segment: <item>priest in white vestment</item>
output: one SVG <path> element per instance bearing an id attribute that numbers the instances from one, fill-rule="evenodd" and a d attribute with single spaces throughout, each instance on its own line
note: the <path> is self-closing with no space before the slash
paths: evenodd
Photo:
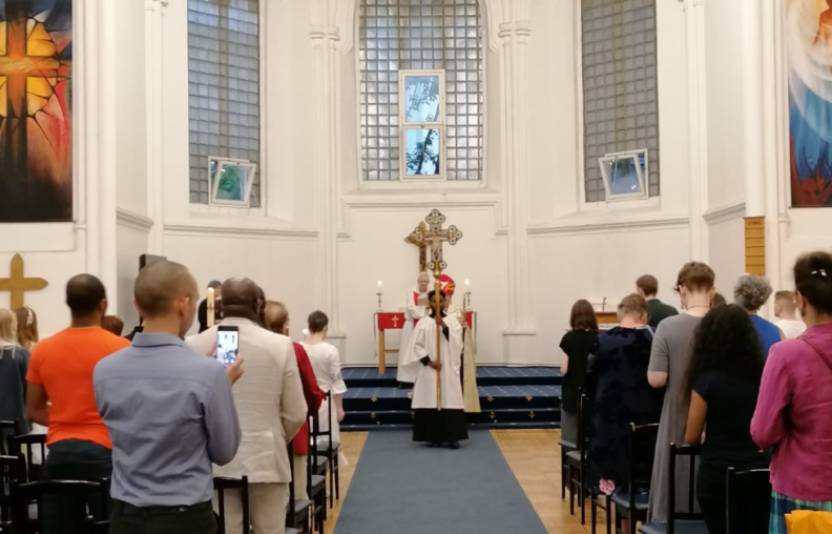
<path id="1" fill-rule="evenodd" d="M 422 271 L 417 278 L 417 286 L 406 295 L 405 320 L 401 334 L 399 350 L 399 363 L 397 369 L 397 383 L 402 384 L 414 384 L 418 371 L 418 367 L 406 364 L 412 360 L 409 354 L 413 346 L 412 337 L 416 324 L 427 314 L 427 295 L 429 280 L 429 274 Z"/>
<path id="2" fill-rule="evenodd" d="M 414 412 L 413 441 L 426 442 L 433 447 L 446 444 L 453 449 L 459 448 L 459 441 L 468 439 L 465 417 L 461 378 L 461 357 L 463 349 L 463 328 L 455 315 L 445 313 L 445 292 L 440 292 L 442 319 L 443 323 L 440 335 L 441 360 L 437 361 L 436 346 L 436 337 L 437 327 L 434 308 L 430 306 L 428 316 L 420 320 L 414 331 L 414 340 L 410 363 L 416 365 L 418 370 L 412 400 L 412 408 Z M 437 407 L 437 372 L 441 377 L 441 411 Z M 427 295 L 432 304 L 434 296 L 434 290 Z"/>

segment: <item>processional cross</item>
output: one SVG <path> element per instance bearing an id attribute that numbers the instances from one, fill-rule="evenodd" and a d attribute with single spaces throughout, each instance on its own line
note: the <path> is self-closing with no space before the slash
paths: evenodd
<path id="1" fill-rule="evenodd" d="M 441 364 L 441 345 L 442 323 L 440 292 L 441 288 L 440 278 L 447 265 L 443 258 L 442 243 L 447 241 L 450 245 L 455 245 L 463 236 L 462 232 L 453 225 L 444 230 L 441 225 L 446 221 L 446 217 L 435 208 L 426 218 L 425 222 L 429 225 L 427 232 L 422 233 L 422 241 L 427 240 L 431 246 L 431 259 L 426 268 L 432 271 L 435 280 L 434 287 L 435 294 L 433 303 L 436 321 L 436 352 L 437 364 Z M 437 407 L 441 412 L 441 372 L 437 372 Z M 420 232 L 418 227 L 414 233 Z"/>
<path id="2" fill-rule="evenodd" d="M 11 293 L 10 300 L 10 308 L 12 310 L 23 307 L 24 303 L 24 292 L 43 289 L 48 285 L 47 281 L 41 278 L 26 278 L 24 275 L 24 263 L 22 258 L 18 253 L 11 259 L 10 274 L 9 278 L 0 278 L 0 291 L 8 291 Z"/>

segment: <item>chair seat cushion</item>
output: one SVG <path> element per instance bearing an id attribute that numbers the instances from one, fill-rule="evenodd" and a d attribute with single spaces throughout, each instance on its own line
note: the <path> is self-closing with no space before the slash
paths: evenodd
<path id="1" fill-rule="evenodd" d="M 563 440 L 562 439 L 559 443 L 559 445 L 563 448 L 569 450 L 573 450 L 577 449 L 577 443 Z"/>
<path id="2" fill-rule="evenodd" d="M 312 501 L 303 499 L 296 499 L 294 503 L 294 511 L 296 515 L 296 519 L 300 519 L 301 517 L 305 517 L 305 515 L 312 504 Z"/>
<path id="3" fill-rule="evenodd" d="M 318 441 L 318 447 L 319 453 L 321 452 L 328 451 L 329 447 L 329 439 L 322 439 Z M 338 451 L 340 448 L 340 444 L 338 441 L 334 441 L 332 445 L 333 451 Z"/>
<path id="4" fill-rule="evenodd" d="M 628 493 L 623 493 L 612 496 L 612 501 L 615 503 L 618 510 L 625 510 L 629 511 L 630 506 L 629 503 L 629 497 Z M 646 512 L 648 508 L 649 496 L 647 493 L 636 494 L 635 501 L 635 510 L 638 512 Z"/>
<path id="5" fill-rule="evenodd" d="M 678 520 L 675 523 L 674 533 L 679 534 L 708 534 L 708 530 L 704 521 L 698 520 Z M 644 534 L 666 534 L 668 531 L 668 523 L 652 523 L 641 526 L 638 531 Z"/>
<path id="6" fill-rule="evenodd" d="M 575 467 L 580 467 L 581 461 L 581 456 L 580 451 L 576 450 L 567 452 L 566 457 L 567 462 Z"/>
<path id="7" fill-rule="evenodd" d="M 316 456 L 313 460 L 313 473 L 321 474 L 325 473 L 328 466 L 328 459 L 324 456 Z"/>
<path id="8" fill-rule="evenodd" d="M 295 529 L 290 528 L 286 528 L 288 529 L 285 529 L 285 534 L 299 534 L 299 531 Z"/>
<path id="9" fill-rule="evenodd" d="M 311 475 L 311 484 L 310 484 L 313 489 L 318 488 L 325 486 L 326 482 L 326 477 L 321 475 Z"/>

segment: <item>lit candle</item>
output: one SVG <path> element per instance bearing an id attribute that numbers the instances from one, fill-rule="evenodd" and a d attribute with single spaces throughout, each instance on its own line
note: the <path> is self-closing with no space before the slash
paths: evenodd
<path id="1" fill-rule="evenodd" d="M 470 288 L 470 280 L 468 279 L 465 280 L 465 285 Z"/>
<path id="2" fill-rule="evenodd" d="M 212 327 L 215 322 L 215 288 L 208 288 L 207 301 L 207 326 Z"/>
<path id="3" fill-rule="evenodd" d="M 379 280 L 377 283 L 379 288 L 380 289 L 383 285 L 383 281 Z"/>

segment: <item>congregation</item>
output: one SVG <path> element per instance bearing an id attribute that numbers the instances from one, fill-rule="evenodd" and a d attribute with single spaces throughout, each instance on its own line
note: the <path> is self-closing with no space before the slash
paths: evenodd
<path id="1" fill-rule="evenodd" d="M 680 270 L 676 285 L 683 313 L 657 300 L 658 280 L 649 274 L 637 279 L 637 292 L 625 297 L 618 306 L 619 325 L 600 331 L 592 305 L 584 299 L 573 304 L 570 330 L 561 340 L 563 382 L 562 455 L 572 493 L 591 497 L 594 533 L 596 505 L 612 513 L 610 503 L 615 503 L 617 529 L 635 533 L 637 520 L 643 533 L 665 532 L 665 526 L 698 510 L 710 534 L 732 532 L 728 525 L 726 478 L 734 472 L 763 473 L 769 479 L 770 505 L 745 509 L 743 531 L 787 534 L 786 515 L 797 510 L 832 511 L 832 485 L 821 467 L 832 460 L 832 429 L 827 420 L 832 401 L 832 254 L 817 251 L 800 257 L 793 267 L 795 290 L 776 292 L 774 310 L 779 322 L 772 323 L 758 314 L 773 292 L 764 276 L 742 275 L 733 288 L 734 303 L 717 302 L 714 270 L 704 263 L 690 262 Z M 699 456 L 696 462 L 678 457 L 682 455 Z"/>
<path id="2" fill-rule="evenodd" d="M 35 527 L 39 533 L 243 533 L 252 530 L 266 534 L 322 530 L 326 514 L 326 474 L 330 477 L 330 506 L 336 490 L 339 449 L 338 423 L 344 418 L 341 397 L 345 390 L 337 348 L 326 342 L 328 316 L 318 310 L 308 318 L 310 335 L 302 345 L 289 339 L 289 312 L 283 303 L 268 300 L 260 286 L 248 278 L 233 278 L 211 286 L 223 295 L 216 325 L 201 325 L 199 334 L 187 337 L 198 311 L 199 292 L 196 281 L 185 266 L 164 260 L 144 267 L 135 281 L 134 298 L 143 323 L 122 339 L 123 321 L 107 315 L 107 292 L 100 279 L 84 273 L 68 280 L 65 299 L 71 315 L 70 327 L 39 342 L 35 310 L 0 310 L 0 421 L 4 490 L 0 510 L 0 532 L 18 532 L 21 524 L 29 522 L 28 505 L 21 511 L 16 508 L 15 492 L 22 493 L 20 482 L 37 479 L 55 484 L 38 486 L 46 491 L 57 488 L 56 495 L 45 495 Z M 236 360 L 226 367 L 216 358 L 218 328 L 233 328 L 240 334 Z M 90 494 L 58 496 L 61 487 Z M 35 457 L 34 443 L 42 443 L 45 458 Z"/>

